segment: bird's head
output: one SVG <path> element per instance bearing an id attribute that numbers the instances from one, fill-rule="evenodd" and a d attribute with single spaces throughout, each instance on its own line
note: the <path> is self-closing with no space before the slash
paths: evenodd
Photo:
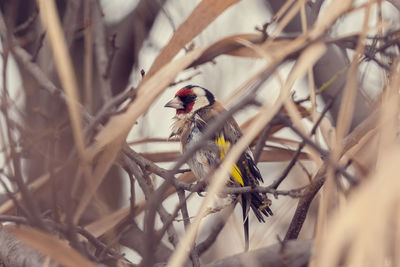
<path id="1" fill-rule="evenodd" d="M 214 95 L 206 89 L 199 86 L 188 85 L 179 90 L 175 95 L 175 97 L 164 106 L 167 107 L 175 108 L 177 114 L 191 114 L 203 108 L 213 105 L 215 101 Z"/>

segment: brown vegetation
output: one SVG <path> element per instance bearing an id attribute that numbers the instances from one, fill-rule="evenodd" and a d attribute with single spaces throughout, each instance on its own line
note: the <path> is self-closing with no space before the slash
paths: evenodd
<path id="1" fill-rule="evenodd" d="M 399 266 L 400 230 L 400 174 L 399 117 L 400 62 L 398 56 L 400 41 L 398 25 L 383 19 L 382 5 L 390 3 L 400 12 L 400 3 L 396 0 L 386 1 L 372 0 L 361 3 L 352 0 L 312 1 L 265 1 L 274 16 L 254 33 L 230 35 L 202 47 L 188 46 L 199 34 L 239 0 L 203 0 L 179 26 L 135 88 L 128 83 L 133 68 L 137 67 L 141 48 L 167 0 L 143 0 L 121 21 L 114 26 L 105 25 L 99 0 L 52 1 L 54 0 L 0 1 L 0 33 L 2 49 L 1 119 L 0 140 L 4 160 L 0 170 L 0 182 L 4 190 L 0 198 L 0 266 L 134 266 L 120 250 L 124 246 L 136 252 L 140 267 L 164 263 L 173 266 Z M 188 158 L 201 147 L 201 142 L 181 155 L 176 149 L 159 153 L 152 151 L 138 152 L 134 145 L 177 141 L 153 137 L 126 142 L 128 134 L 166 88 L 189 80 L 175 80 L 177 75 L 187 69 L 200 68 L 222 55 L 265 62 L 263 69 L 253 76 L 245 74 L 248 82 L 238 86 L 229 100 L 229 109 L 208 127 L 203 138 L 208 138 L 231 116 L 252 105 L 258 111 L 242 125 L 244 134 L 212 174 L 207 188 L 196 182 L 193 174 L 183 166 Z M 235 255 L 204 254 L 213 246 L 232 214 L 232 208 L 210 215 L 207 211 L 212 192 L 239 193 L 255 191 L 269 195 L 271 199 L 294 198 L 298 204 L 283 236 L 272 233 L 275 244 Z M 225 182 L 233 165 L 247 146 L 251 147 L 258 162 L 282 162 L 285 166 L 272 183 L 255 187 L 225 188 Z M 378 98 L 371 103 L 363 97 L 362 64 L 376 65 L 381 75 Z M 331 36 L 337 22 L 355 12 L 364 12 L 361 30 L 351 34 Z M 8 66 L 12 60 L 16 61 L 22 84 L 23 105 L 18 105 L 9 90 Z M 273 103 L 256 95 L 273 76 L 280 81 L 279 95 Z M 309 179 L 306 183 L 293 182 L 291 188 L 283 189 L 281 185 L 296 165 Z M 296 100 L 291 92 L 295 83 L 306 76 L 308 83 L 308 98 Z M 204 236 L 198 236 L 204 216 L 216 217 Z M 290 60 L 296 63 L 283 81 L 278 69 Z M 203 195 L 198 212 L 194 212 L 186 203 L 197 195 Z M 130 184 L 129 205 L 122 205 L 124 184 Z M 305 226 L 314 233 L 306 240 L 297 239 Z M 180 200 L 172 208 L 165 203 L 173 194 Z M 279 137 L 282 128 L 290 131 L 296 139 Z M 311 203 L 317 207 L 317 214 L 311 214 Z M 175 228 L 179 223 L 185 226 L 182 233 Z M 372 26 L 371 17 L 377 15 L 377 22 Z M 317 95 L 325 101 L 317 106 Z M 281 216 L 280 209 L 274 209 L 275 216 Z M 170 162 L 168 169 L 159 163 Z M 268 229 L 268 221 L 260 227 Z M 187 53 L 177 56 L 184 48 Z M 305 223 L 307 215 L 311 222 Z"/>

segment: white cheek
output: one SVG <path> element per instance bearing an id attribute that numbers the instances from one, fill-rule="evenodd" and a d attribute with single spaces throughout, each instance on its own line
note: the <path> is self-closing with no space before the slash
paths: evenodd
<path id="1" fill-rule="evenodd" d="M 196 101 L 192 109 L 192 112 L 199 110 L 199 109 L 204 107 L 208 105 L 209 103 L 207 98 L 205 97 L 199 97 Z"/>

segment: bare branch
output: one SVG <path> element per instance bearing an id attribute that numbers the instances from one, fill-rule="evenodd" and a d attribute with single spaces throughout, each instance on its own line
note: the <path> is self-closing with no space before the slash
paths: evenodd
<path id="1" fill-rule="evenodd" d="M 299 145 L 297 150 L 295 154 L 292 159 L 284 170 L 280 177 L 273 182 L 272 188 L 277 189 L 281 183 L 287 176 L 296 163 L 299 156 L 306 143 L 304 139 Z M 311 128 L 310 136 L 314 135 L 318 127 L 325 115 L 329 110 L 330 109 L 332 104 L 333 104 L 333 100 L 331 99 L 326 105 L 320 115 L 318 119 L 315 123 L 312 129 Z"/>
<path id="2" fill-rule="evenodd" d="M 302 228 L 304 222 L 308 213 L 308 211 L 312 201 L 325 181 L 325 168 L 322 168 L 322 170 L 311 183 L 309 187 L 306 189 L 305 194 L 299 201 L 294 215 L 292 219 L 286 234 L 284 240 L 285 241 L 293 239 L 297 239 L 298 236 Z"/>
<path id="3" fill-rule="evenodd" d="M 283 245 L 277 244 L 271 246 L 239 254 L 205 265 L 205 267 L 243 267 L 251 265 L 252 266 L 307 266 L 311 256 L 311 248 L 312 242 L 308 240 L 298 240 L 286 242 Z"/>
<path id="4" fill-rule="evenodd" d="M 92 10 L 93 32 L 96 64 L 95 64 L 98 70 L 100 82 L 100 90 L 103 102 L 104 103 L 108 101 L 112 96 L 111 85 L 111 80 L 108 73 L 108 66 L 111 65 L 110 59 L 107 52 L 107 42 L 106 31 L 104 23 L 102 16 L 101 7 L 99 1 L 95 0 L 91 4 Z"/>
<path id="5" fill-rule="evenodd" d="M 179 204 L 181 207 L 181 211 L 183 219 L 185 230 L 187 230 L 190 224 L 190 218 L 186 203 L 186 201 L 185 192 L 182 190 L 177 190 L 177 192 L 179 199 Z M 194 248 L 191 249 L 190 256 L 192 262 L 194 267 L 198 267 L 200 266 L 200 262 L 198 253 L 196 248 L 196 244 L 195 243 L 193 244 Z"/>
<path id="6" fill-rule="evenodd" d="M 213 245 L 217 238 L 219 234 L 225 226 L 226 222 L 232 213 L 234 209 L 234 205 L 230 205 L 230 206 L 224 209 L 220 212 L 218 217 L 214 221 L 209 234 L 205 240 L 198 244 L 196 248 L 197 252 L 201 255 L 205 252 Z"/>

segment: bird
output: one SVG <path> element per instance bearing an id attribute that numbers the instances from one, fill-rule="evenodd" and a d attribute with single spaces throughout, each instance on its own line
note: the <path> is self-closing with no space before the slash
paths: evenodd
<path id="1" fill-rule="evenodd" d="M 194 85 L 187 85 L 177 91 L 173 99 L 166 103 L 165 107 L 176 109 L 176 113 L 173 118 L 172 131 L 170 138 L 176 137 L 180 140 L 183 153 L 201 138 L 207 126 L 226 110 L 210 91 L 200 86 Z M 221 130 L 217 132 L 202 145 L 191 158 L 186 161 L 198 181 L 206 181 L 211 171 L 218 166 L 229 150 L 239 139 L 242 135 L 240 128 L 232 115 L 224 124 Z M 251 208 L 259 222 L 265 222 L 264 217 L 272 216 L 271 201 L 265 196 L 257 192 L 237 194 L 231 199 L 238 199 L 242 207 L 245 244 L 245 252 L 249 247 L 249 222 L 248 213 Z M 264 181 L 261 174 L 255 163 L 251 150 L 248 147 L 242 154 L 230 172 L 230 178 L 226 185 L 230 186 L 255 186 Z"/>

